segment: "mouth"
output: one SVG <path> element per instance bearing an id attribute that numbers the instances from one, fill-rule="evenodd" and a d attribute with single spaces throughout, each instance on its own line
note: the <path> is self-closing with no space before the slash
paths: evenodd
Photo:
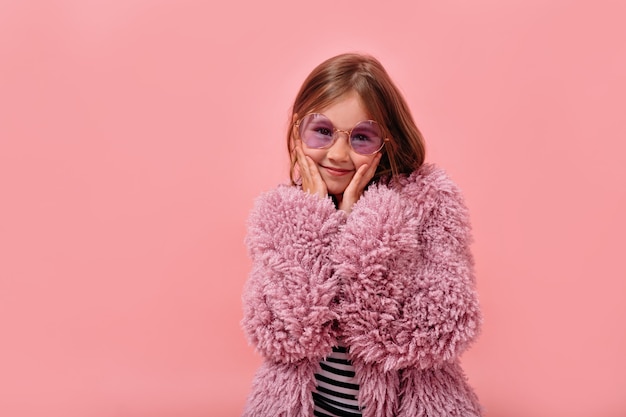
<path id="1" fill-rule="evenodd" d="M 344 176 L 349 174 L 353 172 L 353 170 L 347 169 L 336 168 L 334 167 L 322 166 L 330 175 L 337 176 Z"/>

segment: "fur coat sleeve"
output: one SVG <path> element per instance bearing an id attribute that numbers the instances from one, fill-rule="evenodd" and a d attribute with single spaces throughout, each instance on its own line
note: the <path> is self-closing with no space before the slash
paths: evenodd
<path id="1" fill-rule="evenodd" d="M 318 360 L 327 354 L 336 343 L 336 331 L 333 325 L 338 317 L 332 306 L 339 289 L 337 279 L 332 276 L 332 269 L 329 258 L 336 245 L 338 233 L 346 218 L 345 213 L 336 210 L 330 198 L 324 199 L 305 193 L 296 187 L 281 186 L 260 196 L 250 214 L 246 242 L 252 263 L 252 269 L 243 294 L 244 313 L 243 324 L 244 331 L 259 353 L 275 362 L 289 363 L 304 359 Z"/>
<path id="2" fill-rule="evenodd" d="M 477 334 L 481 318 L 474 286 L 473 261 L 469 250 L 470 234 L 468 214 L 458 189 L 441 170 L 425 164 L 418 172 L 389 186 L 371 186 L 355 205 L 347 221 L 338 245 L 331 258 L 337 269 L 336 274 L 342 288 L 341 301 L 339 306 L 340 328 L 353 356 L 366 363 L 375 363 L 385 371 L 407 368 L 419 369 L 438 368 L 456 359 Z"/>

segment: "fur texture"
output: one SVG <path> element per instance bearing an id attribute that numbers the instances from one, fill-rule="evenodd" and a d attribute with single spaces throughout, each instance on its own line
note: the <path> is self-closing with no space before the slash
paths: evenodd
<path id="1" fill-rule="evenodd" d="M 475 286 L 468 214 L 459 191 L 441 169 L 425 165 L 412 175 L 370 186 L 356 204 L 349 216 L 335 208 L 330 198 L 324 199 L 305 193 L 296 187 L 282 186 L 261 196 L 251 213 L 246 241 L 253 265 L 244 293 L 244 329 L 250 341 L 265 358 L 265 362 L 257 374 L 244 415 L 259 417 L 272 416 L 295 417 L 312 415 L 311 392 L 315 385 L 314 375 L 320 359 L 326 356 L 341 336 L 348 346 L 361 385 L 359 397 L 364 417 L 453 416 L 480 416 L 479 404 L 458 364 L 459 356 L 477 336 L 481 319 Z"/>

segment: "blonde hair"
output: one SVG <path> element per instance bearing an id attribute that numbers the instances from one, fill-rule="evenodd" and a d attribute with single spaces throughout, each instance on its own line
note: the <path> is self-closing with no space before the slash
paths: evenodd
<path id="1" fill-rule="evenodd" d="M 360 97 L 371 118 L 380 124 L 386 137 L 390 139 L 383 148 L 383 155 L 373 179 L 376 180 L 383 176 L 405 174 L 411 173 L 423 164 L 425 156 L 425 146 L 423 137 L 416 125 L 406 102 L 380 62 L 372 56 L 354 53 L 346 53 L 331 58 L 323 62 L 314 69 L 305 80 L 296 97 L 291 112 L 291 125 L 287 137 L 288 150 L 291 158 L 290 177 L 294 185 L 296 162 L 293 137 L 295 130 L 295 119 L 327 107 L 343 95 L 353 91 Z"/>

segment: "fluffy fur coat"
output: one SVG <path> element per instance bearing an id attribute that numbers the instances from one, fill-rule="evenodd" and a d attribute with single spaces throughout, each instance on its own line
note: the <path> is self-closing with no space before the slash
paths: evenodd
<path id="1" fill-rule="evenodd" d="M 336 209 L 331 200 L 307 194 L 297 187 L 281 186 L 260 196 L 250 216 L 246 241 L 253 266 L 244 291 L 244 331 L 264 360 L 256 376 L 244 413 L 246 417 L 311 417 L 313 413 L 312 393 L 320 359 L 329 354 L 340 337 L 347 346 L 360 383 L 359 401 L 364 417 L 437 417 L 452 416 L 475 417 L 481 415 L 478 402 L 459 365 L 458 358 L 477 335 L 481 319 L 474 281 L 468 214 L 459 191 L 442 170 L 426 164 L 412 175 L 370 186 L 355 205 L 350 215 Z"/>

